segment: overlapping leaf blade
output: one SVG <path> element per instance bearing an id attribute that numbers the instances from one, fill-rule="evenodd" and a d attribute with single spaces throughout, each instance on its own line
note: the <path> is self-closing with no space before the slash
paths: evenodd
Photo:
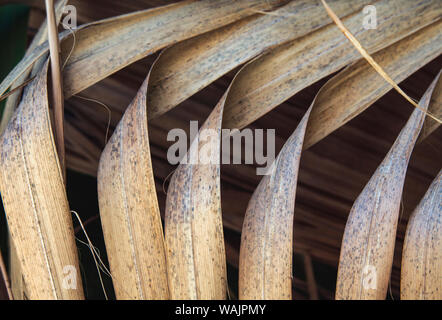
<path id="1" fill-rule="evenodd" d="M 402 256 L 401 279 L 401 299 L 422 300 L 440 300 L 442 296 L 442 232 L 442 170 L 434 180 L 423 198 L 412 214 L 409 220 L 405 237 Z"/>
<path id="2" fill-rule="evenodd" d="M 151 107 L 148 119 L 152 119 L 164 113 L 223 75 L 241 64 L 270 49 L 308 34 L 330 23 L 320 1 L 303 0 L 290 2 L 286 5 L 270 13 L 251 17 L 203 35 L 179 43 L 165 50 L 152 69 L 148 98 Z M 364 0 L 350 1 L 332 1 L 337 14 L 343 16 L 353 13 L 369 2 Z"/>
<path id="3" fill-rule="evenodd" d="M 101 221 L 117 299 L 169 299 L 168 281 L 167 283 L 163 232 L 153 176 L 148 135 L 146 100 L 146 94 L 149 78 L 147 77 L 136 96 L 126 111 L 101 156 L 98 174 L 98 192 Z"/>
<path id="4" fill-rule="evenodd" d="M 402 130 L 387 155 L 354 203 L 349 215 L 345 229 L 341 247 L 336 292 L 336 299 L 385 299 L 389 281 L 392 264 L 401 197 L 409 159 L 425 118 L 425 113 L 416 108 L 411 115 L 407 123 Z M 426 111 L 430 100 L 432 92 L 438 80 L 439 74 L 418 103 Z"/>
<path id="5" fill-rule="evenodd" d="M 285 2 L 281 0 L 223 1 L 202 0 L 204 1 L 188 0 L 166 6 L 132 13 L 86 24 L 75 30 L 76 37 L 75 46 L 72 52 L 73 38 L 70 31 L 66 31 L 61 37 L 61 47 L 64 60 L 69 56 L 69 60 L 63 72 L 64 94 L 67 98 L 132 63 L 160 49 L 177 42 L 220 27 L 253 14 L 258 10 L 270 10 Z M 33 64 L 35 60 L 48 51 L 47 42 L 34 50 L 21 61 L 2 82 L 0 86 L 0 94 L 3 94 L 20 75 Z"/>
<path id="6" fill-rule="evenodd" d="M 238 74 L 236 84 L 231 90 L 231 102 L 225 105 L 224 125 L 228 128 L 241 128 L 251 123 L 283 102 L 296 93 L 322 78 L 359 59 L 360 55 L 353 46 L 333 24 L 322 28 L 298 40 L 279 47 L 251 63 Z M 376 52 L 440 19 L 442 9 L 438 2 L 433 0 L 419 2 L 404 0 L 394 2 L 381 0 L 376 2 L 378 27 L 374 30 L 366 30 L 361 23 L 364 16 L 362 11 L 343 19 L 344 23 L 370 53 Z"/>
<path id="7" fill-rule="evenodd" d="M 34 299 L 82 299 L 83 295 L 80 273 L 71 217 L 67 200 L 65 188 L 52 134 L 48 105 L 47 86 L 47 63 L 25 91 L 23 100 L 0 140 L 1 150 L 0 169 L 1 173 L 0 188 L 9 228 L 20 263 L 29 298 Z"/>
<path id="8" fill-rule="evenodd" d="M 239 269 L 239 299 L 292 299 L 292 280 L 293 222 L 298 171 L 305 131 L 311 110 L 310 107 L 280 152 L 269 175 L 264 177 L 253 194 L 246 211 L 241 236 L 241 243 Z"/>
<path id="9" fill-rule="evenodd" d="M 172 299 L 225 299 L 227 287 L 226 262 L 221 212 L 220 169 L 219 161 L 220 155 L 221 127 L 224 103 L 228 94 L 228 90 L 218 103 L 201 128 L 200 133 L 192 142 L 189 150 L 185 157 L 186 163 L 182 162 L 178 167 L 172 177 L 167 194 L 165 220 L 166 251 L 169 283 Z M 201 139 L 199 138 L 211 130 L 212 134 Z M 204 155 L 207 160 L 201 160 Z"/>

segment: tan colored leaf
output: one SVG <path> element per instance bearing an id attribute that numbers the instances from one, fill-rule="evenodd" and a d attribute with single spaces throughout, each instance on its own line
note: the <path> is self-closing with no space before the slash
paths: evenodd
<path id="1" fill-rule="evenodd" d="M 24 298 L 28 296 L 21 269 L 20 262 L 17 252 L 17 250 L 14 246 L 12 237 L 8 233 L 9 249 L 9 271 L 11 286 L 12 295 L 14 300 L 24 300 Z"/>
<path id="2" fill-rule="evenodd" d="M 226 260 L 222 224 L 220 190 L 220 166 L 215 161 L 220 159 L 220 140 L 223 109 L 228 90 L 218 103 L 201 128 L 199 137 L 192 142 L 189 151 L 186 155 L 187 164 L 181 163 L 173 175 L 168 189 L 166 202 L 165 223 L 166 255 L 170 293 L 172 299 L 225 299 L 227 279 L 226 270 Z M 201 139 L 202 133 L 210 132 L 215 133 Z M 208 159 L 202 160 L 203 155 Z"/>
<path id="3" fill-rule="evenodd" d="M 224 125 L 229 128 L 241 128 L 251 123 L 302 89 L 322 78 L 359 59 L 360 55 L 335 25 L 329 25 L 293 42 L 277 48 L 244 68 L 237 78 L 236 85 L 232 87 L 230 103 L 225 105 Z M 370 53 L 374 53 L 439 20 L 442 13 L 442 8 L 437 0 L 414 1 L 410 0 L 390 1 L 383 0 L 376 2 L 377 16 L 377 29 L 365 30 L 362 22 L 365 16 L 362 11 L 343 19 L 344 23 Z"/>
<path id="4" fill-rule="evenodd" d="M 24 279 L 30 299 L 82 299 L 83 293 L 71 217 L 57 154 L 55 149 L 48 108 L 47 85 L 47 63 L 29 87 L 25 90 L 23 100 L 1 138 L 1 154 L 0 167 L 1 171 L 0 188 L 9 228 L 21 265 Z"/>
<path id="5" fill-rule="evenodd" d="M 274 49 L 254 62 L 253 66 L 246 69 L 238 78 L 242 78 L 232 90 L 231 96 L 238 96 L 227 104 L 225 110 L 227 114 L 224 122 L 227 127 L 232 128 L 247 125 L 305 87 L 359 59 L 360 55 L 333 24 L 319 29 L 283 46 Z M 208 33 L 176 45 L 183 50 L 186 60 L 172 54 L 167 58 L 161 58 L 153 68 L 151 82 L 148 89 L 148 99 L 151 110 L 159 110 L 148 113 L 151 120 L 153 114 L 157 116 L 166 110 L 176 102 L 205 85 L 204 79 L 212 77 L 211 69 L 214 75 L 224 69 L 216 64 L 219 58 L 221 64 L 235 60 L 235 54 L 226 58 L 212 53 L 204 54 L 204 45 L 212 43 Z M 377 51 L 439 20 L 442 10 L 435 0 L 419 2 L 409 0 L 389 1 L 384 0 L 375 3 L 378 9 L 378 28 L 374 30 L 365 30 L 361 23 L 366 15 L 361 11 L 344 19 L 346 24 L 352 20 L 351 30 L 357 32 L 358 39 L 363 37 L 362 44 L 370 44 L 370 51 Z M 92 161 L 90 165 L 84 160 L 74 156 L 70 159 L 76 158 L 75 168 L 95 174 L 96 161 Z M 275 16 L 273 11 L 265 15 L 274 18 L 277 25 L 279 20 L 284 20 L 286 12 L 281 8 L 283 16 Z M 201 64 L 195 61 L 185 62 L 192 57 L 191 51 L 201 58 Z M 234 24 L 239 26 L 249 20 L 253 22 L 255 18 L 249 18 Z M 183 44 L 193 42 L 201 47 L 191 47 Z M 165 50 L 164 55 L 175 50 L 173 46 Z M 193 73 L 190 66 L 197 67 L 197 71 Z M 207 62 L 212 69 L 203 67 Z M 206 37 L 207 42 L 196 39 Z M 235 64 L 226 63 L 228 69 Z M 232 25 L 222 29 L 227 32 Z M 236 36 L 236 32 L 231 31 L 231 37 Z M 302 18 L 295 14 L 295 21 Z M 197 72 L 202 72 L 205 76 L 199 76 Z M 186 73 L 190 78 L 184 81 Z M 155 78 L 159 79 L 155 88 Z M 164 90 L 160 88 L 160 82 L 164 86 Z M 98 134 L 100 140 L 104 132 Z M 182 88 L 179 93 L 175 88 Z M 229 47 L 227 39 L 224 44 Z M 166 74 L 162 78 L 161 73 Z"/>
<path id="6" fill-rule="evenodd" d="M 412 214 L 409 220 L 405 237 L 402 257 L 401 278 L 401 299 L 409 299 L 442 300 L 442 294 L 442 218 L 442 171 L 440 171 L 423 198 Z"/>
<path id="7" fill-rule="evenodd" d="M 267 50 L 305 35 L 331 22 L 327 14 L 319 0 L 302 0 L 292 2 L 268 14 L 256 15 L 227 26 L 177 44 L 165 50 L 152 69 L 148 95 L 148 100 L 150 107 L 149 116 L 150 120 L 166 112 L 229 71 Z M 337 14 L 343 16 L 354 12 L 370 2 L 366 0 L 350 1 L 333 0 L 333 4 Z"/>
<path id="8" fill-rule="evenodd" d="M 24 293 L 26 290 L 22 274 L 20 268 L 20 262 L 17 255 L 15 247 L 12 242 L 12 239 L 9 235 L 9 264 L 11 283 L 11 288 L 13 293 L 14 299 L 22 300 L 24 297 Z M 15 110 L 19 103 L 22 93 L 21 89 L 14 92 L 6 101 L 1 120 L 0 127 L 0 134 L 4 131 Z M 26 55 L 30 54 L 36 47 L 47 40 L 47 22 L 45 20 L 34 37 L 25 54 Z M 32 70 L 40 70 L 41 65 L 45 63 L 47 57 L 44 55 L 38 59 L 34 65 L 30 67 L 13 83 L 12 87 L 15 88 L 24 83 L 31 73 Z M 63 7 L 67 4 L 68 0 L 58 0 L 55 5 L 55 11 L 57 23 L 60 21 L 63 11 Z"/>
<path id="9" fill-rule="evenodd" d="M 418 109 L 415 109 L 387 155 L 354 203 L 349 215 L 345 229 L 341 247 L 336 292 L 336 299 L 385 299 L 391 272 L 399 211 L 404 181 L 409 159 L 425 118 L 425 113 Z M 420 107 L 426 110 L 433 90 L 438 80 L 438 75 L 419 102 Z"/>
<path id="10" fill-rule="evenodd" d="M 166 269 L 163 232 L 156 194 L 151 162 L 147 124 L 146 93 L 149 77 L 147 77 L 136 96 L 127 109 L 101 156 L 98 172 L 98 194 L 101 219 L 106 246 L 110 264 L 110 268 L 117 299 L 165 299 L 169 297 Z"/>
<path id="11" fill-rule="evenodd" d="M 285 0 L 247 0 L 225 1 L 201 0 L 203 1 L 188 0 L 162 7 L 140 11 L 83 25 L 75 30 L 76 38 L 75 47 L 64 70 L 64 94 L 66 98 L 81 91 L 111 74 L 144 57 L 169 45 L 223 26 L 253 14 L 258 10 L 270 10 L 285 2 Z M 0 94 L 3 94 L 18 77 L 25 70 L 39 57 L 49 50 L 46 42 L 24 58 L 3 81 L 0 86 Z M 61 43 L 63 62 L 72 49 L 73 39 L 70 32 L 67 31 L 61 35 Z"/>
<path id="12" fill-rule="evenodd" d="M 305 131 L 311 108 L 310 107 L 293 133 L 286 142 L 279 154 L 270 173 L 262 179 L 249 202 L 242 227 L 239 267 L 239 299 L 292 299 L 292 263 L 293 241 L 293 224 L 295 200 L 299 164 Z"/>
<path id="13" fill-rule="evenodd" d="M 328 81 L 317 98 L 308 123 L 304 145 L 305 150 L 361 113 L 392 88 L 387 82 L 383 80 L 371 66 L 364 60 L 360 60 L 345 69 Z M 396 82 L 400 82 L 422 67 L 441 53 L 441 48 L 442 36 L 441 32 L 442 22 L 438 21 L 431 25 L 384 49 L 374 54 L 373 58 Z"/>

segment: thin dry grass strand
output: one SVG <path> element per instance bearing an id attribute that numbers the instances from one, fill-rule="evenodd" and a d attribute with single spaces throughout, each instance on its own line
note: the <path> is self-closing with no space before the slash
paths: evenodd
<path id="1" fill-rule="evenodd" d="M 96 266 L 100 282 L 106 300 L 108 300 L 108 297 L 105 289 L 100 270 L 100 267 L 96 257 L 96 256 L 100 257 L 96 251 L 95 247 L 90 240 L 88 235 L 77 212 L 73 210 L 69 211 L 74 214 L 74 215 L 77 219 L 86 238 L 88 243 L 87 244 L 90 250 Z M 102 262 L 100 258 L 100 262 L 102 265 Z M 78 241 L 82 241 L 80 240 L 77 238 Z"/>
<path id="2" fill-rule="evenodd" d="M 78 94 L 76 94 L 72 96 L 85 100 L 97 103 L 104 107 L 108 113 L 108 119 L 105 136 L 104 145 L 106 145 L 108 140 L 108 136 L 110 128 L 112 116 L 112 112 L 110 108 L 107 105 L 100 101 L 95 99 L 82 96 Z M 68 62 L 71 56 L 76 44 L 76 40 L 75 31 L 77 31 L 70 28 L 69 29 L 73 37 L 73 43 L 70 51 L 63 64 L 62 69 L 62 71 Z"/>
<path id="3" fill-rule="evenodd" d="M 391 278 L 390 276 L 389 285 L 389 293 L 391 300 L 395 300 L 392 293 L 391 282 Z"/>
<path id="4" fill-rule="evenodd" d="M 76 42 L 76 37 L 75 33 L 76 31 L 69 27 L 69 29 L 67 29 L 71 32 L 73 39 L 73 43 L 71 49 L 64 62 L 61 68 L 62 72 L 63 71 L 71 56 L 75 48 Z"/>
<path id="5" fill-rule="evenodd" d="M 402 300 L 442 300 L 442 204 L 442 169 L 432 182 L 423 198 L 413 212 L 408 222 L 404 240 L 402 256 L 400 288 L 400 295 Z"/>
<path id="6" fill-rule="evenodd" d="M 102 262 L 101 255 L 99 250 L 96 246 L 95 247 L 89 239 L 88 243 L 83 241 L 76 237 L 76 240 L 94 251 L 92 254 L 97 258 L 99 263 L 97 264 L 96 262 L 96 266 L 107 276 L 112 279 L 113 279 L 113 277 L 110 271 L 103 261 Z M 80 227 L 87 237 L 86 233 L 84 229 L 85 229 L 84 225 Z M 103 289 L 104 291 L 104 286 Z"/>
<path id="7" fill-rule="evenodd" d="M 110 108 L 107 105 L 100 101 L 95 99 L 86 97 L 76 94 L 73 96 L 87 101 L 88 101 L 96 103 L 104 107 L 108 114 L 108 119 L 107 123 L 105 136 L 104 145 L 106 145 L 108 141 L 108 137 L 112 119 L 112 112 Z"/>
<path id="8" fill-rule="evenodd" d="M 165 185 L 167 181 L 172 176 L 176 170 L 175 168 L 174 170 L 173 170 L 167 175 L 163 181 L 162 185 L 162 189 L 164 194 L 167 195 L 167 193 L 165 189 Z"/>
<path id="9" fill-rule="evenodd" d="M 401 95 L 408 101 L 416 108 L 419 109 L 427 115 L 435 120 L 439 123 L 442 123 L 442 120 L 438 119 L 438 118 L 421 107 L 400 88 L 383 69 L 362 46 L 360 43 L 351 33 L 344 25 L 337 15 L 333 11 L 328 5 L 325 0 L 321 0 L 327 12 L 332 19 L 338 27 L 350 41 L 359 52 L 367 61 L 379 74 L 382 78 L 386 81 Z"/>
<path id="10" fill-rule="evenodd" d="M 109 277 L 110 278 L 112 278 L 110 273 L 107 272 L 107 270 L 106 266 L 103 266 L 101 262 L 97 264 L 102 273 Z M 77 241 L 85 246 L 87 246 L 90 250 L 91 246 L 86 242 L 81 240 L 77 237 L 76 236 L 76 241 Z M 98 259 L 101 255 L 99 249 L 95 246 L 93 246 L 92 249 L 94 250 L 97 257 Z"/>
<path id="11" fill-rule="evenodd" d="M 283 15 L 273 12 L 268 12 L 260 10 L 252 9 L 249 10 L 253 12 L 254 13 L 256 13 L 264 15 L 280 16 L 284 16 Z"/>

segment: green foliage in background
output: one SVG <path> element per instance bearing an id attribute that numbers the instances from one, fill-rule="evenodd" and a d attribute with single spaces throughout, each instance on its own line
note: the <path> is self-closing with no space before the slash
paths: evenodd
<path id="1" fill-rule="evenodd" d="M 27 29 L 30 7 L 22 4 L 9 4 L 7 5 L 0 6 L 0 37 L 2 40 L 2 48 L 0 51 L 0 80 L 3 80 L 12 69 L 21 59 L 24 55 L 27 44 Z M 0 109 L 2 114 L 5 101 L 4 100 L 0 102 Z"/>

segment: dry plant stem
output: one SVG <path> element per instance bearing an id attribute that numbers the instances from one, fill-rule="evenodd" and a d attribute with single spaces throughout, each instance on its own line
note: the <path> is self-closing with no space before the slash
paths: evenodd
<path id="1" fill-rule="evenodd" d="M 25 86 L 32 81 L 35 77 L 31 77 L 33 78 L 28 79 L 24 82 L 16 87 L 12 89 L 11 90 L 0 97 L 0 101 L 1 101 L 9 97 L 14 94 L 15 94 Z"/>
<path id="2" fill-rule="evenodd" d="M 436 117 L 420 107 L 413 99 L 409 97 L 383 69 L 371 56 L 362 46 L 359 42 L 350 32 L 344 25 L 337 15 L 333 11 L 327 4 L 325 0 L 321 0 L 328 13 L 332 19 L 338 27 L 350 41 L 360 53 L 379 74 L 401 95 L 408 101 L 416 108 L 424 112 L 430 117 L 439 123 L 442 123 L 442 121 Z"/>
<path id="3" fill-rule="evenodd" d="M 414 110 L 406 124 L 401 131 L 387 155 L 354 203 L 347 221 L 341 247 L 336 290 L 336 299 L 385 299 L 387 293 L 393 259 L 396 231 L 400 208 L 401 196 L 409 159 L 425 118 L 425 113 L 419 109 L 426 110 L 435 86 L 438 80 L 439 74 L 420 100 L 420 108 Z"/>
<path id="4" fill-rule="evenodd" d="M 73 213 L 77 219 L 79 223 L 80 227 L 84 234 L 87 240 L 87 243 L 85 243 L 89 248 L 95 264 L 98 274 L 101 286 L 106 300 L 108 300 L 107 292 L 106 292 L 102 278 L 100 270 L 101 270 L 101 266 L 100 266 L 96 256 L 100 257 L 96 254 L 96 250 L 95 247 L 92 243 L 87 233 L 79 215 L 77 212 L 72 210 L 71 213 Z M 100 258 L 100 263 L 102 263 L 101 259 Z M 75 235 L 75 231 L 74 229 L 74 233 Z"/>
<path id="5" fill-rule="evenodd" d="M 54 116 L 55 137 L 58 154 L 64 181 L 66 177 L 65 164 L 64 128 L 64 103 L 60 59 L 60 51 L 56 19 L 55 16 L 53 0 L 45 0 L 47 20 L 48 22 L 48 37 L 50 50 L 51 66 L 51 86 L 52 91 L 51 100 L 53 104 Z"/>
<path id="6" fill-rule="evenodd" d="M 23 99 L 1 138 L 0 189 L 10 232 L 20 264 L 26 286 L 26 293 L 30 299 L 83 299 L 83 294 L 80 271 L 71 218 L 62 174 L 53 138 L 48 106 L 47 83 L 47 63 L 35 79 L 24 91 Z M 66 266 L 69 266 L 71 276 L 75 279 L 75 286 L 66 285 Z"/>
<path id="7" fill-rule="evenodd" d="M 434 180 L 423 198 L 412 214 L 409 220 L 405 237 L 402 257 L 401 278 L 401 299 L 424 300 L 442 300 L 442 170 Z"/>

